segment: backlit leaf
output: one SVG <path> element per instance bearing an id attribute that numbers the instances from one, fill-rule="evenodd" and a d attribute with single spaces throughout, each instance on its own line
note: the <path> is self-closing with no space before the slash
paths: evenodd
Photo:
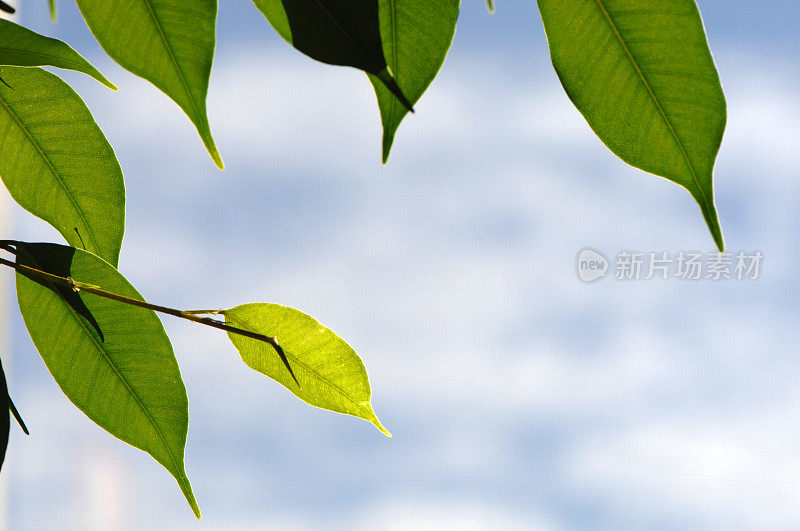
<path id="1" fill-rule="evenodd" d="M 77 0 L 78 5 L 90 29 L 106 52 L 123 67 L 135 74 L 148 80 L 174 100 L 194 123 L 207 149 L 217 166 L 222 168 L 223 164 L 212 137 L 206 110 L 206 98 L 215 45 L 216 0 Z"/>
<path id="2" fill-rule="evenodd" d="M 724 244 L 713 199 L 712 172 L 726 123 L 726 105 L 716 69 L 708 47 L 700 14 L 693 0 L 673 0 L 666 2 L 647 0 L 538 0 L 551 53 L 552 62 L 566 92 L 597 135 L 615 154 L 631 165 L 671 180 L 685 187 L 697 201 L 718 248 L 722 251 Z"/>
<path id="3" fill-rule="evenodd" d="M 159 319 L 153 311 L 84 293 L 77 294 L 104 334 L 102 339 L 94 325 L 56 290 L 18 273 L 16 279 L 19 306 L 32 340 L 52 375 L 67 397 L 93 421 L 119 439 L 150 454 L 174 476 L 195 514 L 200 515 L 184 466 L 184 452 L 188 427 L 188 404 L 186 392 L 170 342 Z M 17 262 L 54 274 L 62 274 L 68 259 L 70 276 L 77 281 L 85 282 L 127 297 L 144 300 L 116 269 L 101 259 L 82 250 L 50 244 L 18 244 Z"/>
<path id="4" fill-rule="evenodd" d="M 442 65 L 453 38 L 459 11 L 460 0 L 380 0 L 380 13 L 381 31 L 384 53 L 390 69 L 403 92 L 412 104 L 416 103 L 436 76 Z M 376 76 L 370 75 L 379 104 L 383 126 L 383 163 L 387 161 L 396 131 L 408 110 L 397 101 Z"/>
<path id="5" fill-rule="evenodd" d="M 282 348 L 299 382 L 299 387 L 272 346 L 261 341 L 229 333 L 229 337 L 239 351 L 243 361 L 253 369 L 279 382 L 301 399 L 313 406 L 355 416 L 371 422 L 385 435 L 392 436 L 381 424 L 370 405 L 371 393 L 367 373 L 361 360 L 352 348 L 332 331 L 298 310 L 274 304 L 262 303 L 252 303 L 222 311 L 227 324 L 271 337 L 275 337 Z"/>
<path id="6" fill-rule="evenodd" d="M 54 226 L 70 244 L 99 255 L 116 266 L 120 251 L 124 229 L 125 192 L 122 173 L 114 152 L 83 101 L 68 85 L 56 76 L 39 68 L 1 67 L 0 75 L 8 85 L 0 83 L 0 129 L 3 133 L 0 145 L 0 176 L 14 199 L 24 208 Z"/>
<path id="7" fill-rule="evenodd" d="M 0 19 L 0 65 L 25 66 L 51 66 L 78 71 L 86 74 L 94 78 L 114 91 L 117 88 L 79 54 L 67 44 L 61 41 L 38 34 L 12 22 Z"/>

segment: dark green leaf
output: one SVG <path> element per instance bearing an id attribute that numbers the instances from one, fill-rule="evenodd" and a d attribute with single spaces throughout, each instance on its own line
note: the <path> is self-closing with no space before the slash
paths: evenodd
<path id="1" fill-rule="evenodd" d="M 72 245 L 97 254 L 116 266 L 124 232 L 125 193 L 122 173 L 113 151 L 82 100 L 70 87 L 56 76 L 38 68 L 2 67 L 0 74 L 10 86 L 0 85 L 0 130 L 5 131 L 0 147 L 0 175 L 11 195 L 22 207 L 53 225 Z"/>
<path id="2" fill-rule="evenodd" d="M 718 248 L 722 251 L 724 244 L 713 199 L 712 172 L 726 123 L 726 105 L 716 69 L 708 47 L 700 15 L 693 0 L 654 1 L 650 0 L 538 0 L 550 48 L 553 65 L 568 95 L 602 141 L 617 155 L 631 165 L 671 180 L 687 188 L 697 201 Z"/>
<path id="3" fill-rule="evenodd" d="M 206 98 L 215 45 L 216 0 L 77 0 L 78 5 L 90 29 L 106 52 L 123 67 L 135 74 L 148 80 L 175 101 L 193 122 L 216 165 L 222 169 L 223 164 L 212 137 L 206 110 Z"/>
<path id="4" fill-rule="evenodd" d="M 275 30 L 298 50 L 316 60 L 329 64 L 355 67 L 375 76 L 387 87 L 406 108 L 413 111 L 412 106 L 387 67 L 381 35 L 377 0 L 253 0 Z"/>
<path id="5" fill-rule="evenodd" d="M 453 38 L 459 11 L 460 0 L 380 0 L 381 33 L 385 57 L 397 83 L 412 104 L 416 103 L 436 76 L 442 65 Z M 383 126 L 383 163 L 387 162 L 395 133 L 407 111 L 374 75 L 369 75 L 378 99 Z"/>
<path id="6" fill-rule="evenodd" d="M 351 347 L 334 333 L 309 316 L 294 309 L 274 304 L 262 303 L 252 303 L 222 311 L 228 324 L 240 328 L 275 338 L 283 350 L 300 384 L 297 384 L 271 345 L 261 341 L 229 333 L 229 337 L 247 365 L 282 384 L 299 398 L 314 406 L 358 417 L 371 422 L 385 435 L 392 436 L 381 424 L 370 405 L 371 393 L 367 374 L 363 363 Z"/>
<path id="7" fill-rule="evenodd" d="M 188 427 L 188 401 L 175 356 L 159 319 L 153 311 L 84 293 L 78 295 L 105 335 L 103 342 L 92 324 L 56 291 L 17 273 L 17 295 L 22 316 L 35 345 L 52 375 L 67 397 L 93 421 L 116 437 L 150 454 L 174 476 L 193 511 L 199 518 L 199 510 L 185 472 L 184 453 Z M 78 249 L 72 249 L 73 255 L 69 269 L 70 277 L 134 299 L 144 300 L 116 269 L 96 256 Z M 49 251 L 58 256 L 41 261 L 59 266 L 51 274 L 62 273 L 63 247 L 52 244 L 36 244 L 39 248 L 32 252 L 29 244 L 17 244 L 19 257 L 26 246 L 29 254 L 41 257 Z"/>
<path id="8" fill-rule="evenodd" d="M 23 66 L 51 66 L 78 71 L 87 74 L 115 91 L 115 86 L 73 49 L 67 43 L 38 34 L 12 22 L 0 19 L 0 65 Z"/>

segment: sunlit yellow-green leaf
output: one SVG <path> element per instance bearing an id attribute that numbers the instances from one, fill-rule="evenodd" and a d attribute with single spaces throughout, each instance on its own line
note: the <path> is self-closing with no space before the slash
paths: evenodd
<path id="1" fill-rule="evenodd" d="M 229 333 L 229 337 L 247 365 L 282 384 L 299 398 L 313 406 L 359 417 L 372 423 L 386 436 L 392 436 L 380 423 L 371 406 L 371 392 L 366 370 L 361 360 L 352 348 L 332 331 L 300 311 L 280 305 L 264 303 L 251 303 L 222 311 L 227 323 L 233 326 L 275 338 L 283 350 L 300 385 L 296 383 L 273 347 L 265 342 Z"/>

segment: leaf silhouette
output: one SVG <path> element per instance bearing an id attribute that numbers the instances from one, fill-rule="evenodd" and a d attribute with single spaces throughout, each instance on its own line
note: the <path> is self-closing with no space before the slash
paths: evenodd
<path id="1" fill-rule="evenodd" d="M 712 173 L 726 123 L 726 104 L 715 66 L 709 50 L 700 14 L 693 0 L 674 0 L 666 3 L 647 0 L 538 0 L 554 67 L 567 94 L 601 140 L 620 158 L 633 166 L 673 181 L 686 188 L 697 201 L 717 247 L 723 251 L 724 243 L 713 198 Z"/>
<path id="2" fill-rule="evenodd" d="M 72 278 L 71 269 L 75 248 L 50 243 L 33 243 L 15 242 L 16 250 L 17 264 L 23 265 L 58 276 L 66 278 Z M 19 273 L 46 288 L 58 293 L 71 308 L 94 328 L 102 343 L 105 339 L 98 323 L 83 301 L 79 292 L 59 284 L 55 284 L 21 270 Z"/>
<path id="3" fill-rule="evenodd" d="M 10 424 L 10 402 L 5 374 L 2 365 L 2 360 L 0 360 L 0 472 L 4 462 L 9 438 Z"/>
<path id="4" fill-rule="evenodd" d="M 395 96 L 404 107 L 413 112 L 413 107 L 387 67 L 381 35 L 378 6 L 378 0 L 253 0 L 277 32 L 298 50 L 314 59 L 328 64 L 354 67 L 373 75 Z"/>
<path id="5" fill-rule="evenodd" d="M 14 14 L 15 12 L 15 8 L 14 8 L 2 0 L 0 0 L 0 11 L 10 14 Z"/>

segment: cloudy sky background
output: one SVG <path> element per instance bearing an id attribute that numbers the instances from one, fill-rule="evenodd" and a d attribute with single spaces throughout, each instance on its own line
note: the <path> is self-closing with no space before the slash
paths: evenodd
<path id="1" fill-rule="evenodd" d="M 228 169 L 216 171 L 191 124 L 172 101 L 105 58 L 70 2 L 62 2 L 58 26 L 49 25 L 44 1 L 23 4 L 24 24 L 72 44 L 121 88 L 115 94 L 83 75 L 63 73 L 85 100 L 115 149 L 126 176 L 128 215 L 120 270 L 151 301 L 183 308 L 228 306 L 265 300 L 300 308 L 341 334 L 360 353 L 370 374 L 374 408 L 395 438 L 387 439 L 365 422 L 308 407 L 278 385 L 244 366 L 223 334 L 165 317 L 191 403 L 186 469 L 205 517 L 196 522 L 174 481 L 151 457 L 121 443 L 93 424 L 63 396 L 31 344 L 13 299 L 9 299 L 11 390 L 33 434 L 26 438 L 14 430 L 4 471 L 9 487 L 6 521 L 10 529 L 67 529 L 432 528 L 797 528 L 800 524 L 800 329 L 797 232 L 800 227 L 800 93 L 797 67 L 799 6 L 793 2 L 699 1 L 730 109 L 728 127 L 716 168 L 717 203 L 729 250 L 764 253 L 762 273 L 758 281 L 619 281 L 609 278 L 587 285 L 577 278 L 575 260 L 582 247 L 594 247 L 612 258 L 620 251 L 712 251 L 713 243 L 690 194 L 672 183 L 630 168 L 606 150 L 568 100 L 553 73 L 534 1 L 501 3 L 491 17 L 480 0 L 466 1 L 453 49 L 439 77 L 398 133 L 389 166 L 380 165 L 380 122 L 371 86 L 360 72 L 318 64 L 287 47 L 248 2 L 221 1 L 218 44 L 209 97 L 209 121 Z M 53 229 L 14 206 L 8 236 L 25 240 L 62 241 Z M 12 274 L 2 279 L 6 291 L 14 290 Z"/>

